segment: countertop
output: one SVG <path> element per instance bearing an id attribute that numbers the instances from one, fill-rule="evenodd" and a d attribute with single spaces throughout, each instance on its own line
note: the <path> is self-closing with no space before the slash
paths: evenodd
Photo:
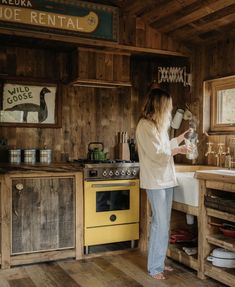
<path id="1" fill-rule="evenodd" d="M 0 174 L 24 173 L 31 172 L 78 172 L 82 171 L 82 167 L 78 163 L 74 163 L 56 162 L 58 163 L 44 164 L 39 163 L 33 164 L 26 164 L 22 163 L 18 165 L 19 164 L 0 163 Z M 201 170 L 215 169 L 219 168 L 214 166 L 198 165 L 197 165 L 175 164 L 176 170 L 176 172 L 193 172 Z"/>
<path id="2" fill-rule="evenodd" d="M 213 169 L 214 170 L 219 168 L 220 169 L 222 168 L 220 167 L 205 165 L 193 165 L 179 164 L 175 164 L 176 172 L 195 172 L 199 170 L 209 170 Z"/>
<path id="3" fill-rule="evenodd" d="M 217 181 L 227 182 L 231 183 L 235 183 L 235 170 L 224 169 L 220 168 L 221 169 L 207 170 L 198 170 L 195 174 L 195 178 L 204 180 Z"/>
<path id="4" fill-rule="evenodd" d="M 33 165 L 27 164 L 18 164 L 20 165 L 15 164 L 1 163 L 0 166 L 0 174 L 4 175 L 5 174 L 27 173 L 31 172 L 35 173 L 36 172 L 57 172 L 61 173 L 68 172 L 81 172 L 83 168 L 79 165 L 74 163 L 56 163 L 46 164 L 48 165 L 37 163 L 39 164 L 31 164 Z"/>

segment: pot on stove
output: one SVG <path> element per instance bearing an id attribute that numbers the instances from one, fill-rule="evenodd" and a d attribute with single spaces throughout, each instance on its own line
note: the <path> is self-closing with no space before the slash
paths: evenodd
<path id="1" fill-rule="evenodd" d="M 104 150 L 104 146 L 102 142 L 90 142 L 88 146 L 88 156 L 87 156 L 89 160 L 106 160 L 107 158 L 108 153 L 105 153 Z"/>

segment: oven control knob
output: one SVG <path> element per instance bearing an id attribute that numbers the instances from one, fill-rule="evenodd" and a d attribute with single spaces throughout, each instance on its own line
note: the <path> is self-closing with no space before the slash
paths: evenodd
<path id="1" fill-rule="evenodd" d="M 131 170 L 127 170 L 126 174 L 129 176 L 131 175 Z"/>
<path id="2" fill-rule="evenodd" d="M 124 176 L 125 174 L 125 170 L 121 170 L 121 175 Z"/>
<path id="3" fill-rule="evenodd" d="M 112 214 L 110 217 L 110 221 L 114 222 L 114 220 L 115 222 L 117 218 L 115 214 Z"/>
<path id="4" fill-rule="evenodd" d="M 115 173 L 116 176 L 120 176 L 118 175 L 120 174 L 118 170 L 116 170 Z"/>
<path id="5" fill-rule="evenodd" d="M 132 174 L 135 176 L 137 174 L 137 170 L 135 169 L 133 169 Z"/>
<path id="6" fill-rule="evenodd" d="M 106 177 L 108 174 L 107 170 L 104 170 L 103 172 L 103 176 Z"/>
<path id="7" fill-rule="evenodd" d="M 113 171 L 111 169 L 109 172 L 109 176 L 113 176 Z"/>

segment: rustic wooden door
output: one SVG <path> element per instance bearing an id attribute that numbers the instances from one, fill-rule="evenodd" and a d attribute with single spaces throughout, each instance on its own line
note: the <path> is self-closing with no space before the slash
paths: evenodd
<path id="1" fill-rule="evenodd" d="M 74 180 L 72 177 L 39 177 L 37 178 L 16 178 L 12 180 L 12 254 L 27 253 L 41 251 L 73 248 L 75 244 L 75 203 Z"/>

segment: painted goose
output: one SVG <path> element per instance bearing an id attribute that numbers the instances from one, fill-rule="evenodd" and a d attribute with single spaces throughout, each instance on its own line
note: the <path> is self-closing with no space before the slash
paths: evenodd
<path id="1" fill-rule="evenodd" d="M 47 105 L 45 99 L 45 94 L 52 92 L 46 87 L 43 87 L 41 91 L 40 92 L 40 105 L 29 103 L 19 104 L 5 110 L 10 111 L 23 111 L 23 122 L 27 122 L 28 111 L 29 112 L 38 112 L 38 122 L 42 122 L 45 121 L 48 115 L 48 110 Z"/>

